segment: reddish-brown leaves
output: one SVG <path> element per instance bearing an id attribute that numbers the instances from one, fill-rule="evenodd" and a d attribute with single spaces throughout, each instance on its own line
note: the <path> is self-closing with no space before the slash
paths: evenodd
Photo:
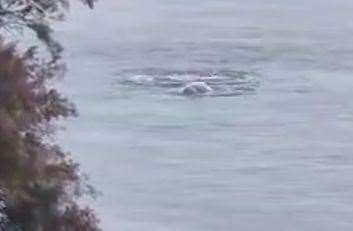
<path id="1" fill-rule="evenodd" d="M 76 195 L 73 191 L 80 190 L 84 191 L 78 171 L 78 166 L 63 152 L 58 147 L 44 142 L 43 136 L 50 135 L 50 123 L 53 119 L 75 115 L 75 110 L 72 104 L 55 90 L 46 88 L 46 68 L 35 62 L 31 63 L 28 58 L 21 57 L 15 53 L 14 47 L 0 44 L 0 188 L 6 189 L 4 200 L 7 206 L 6 211 L 11 225 L 17 225 L 21 230 L 66 231 L 98 231 L 97 220 L 91 210 L 80 208 L 74 199 Z M 43 130 L 43 125 L 49 128 Z"/>

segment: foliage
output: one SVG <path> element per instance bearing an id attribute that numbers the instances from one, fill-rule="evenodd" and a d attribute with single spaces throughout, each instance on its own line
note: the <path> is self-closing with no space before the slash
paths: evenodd
<path id="1" fill-rule="evenodd" d="M 53 88 L 49 88 L 47 83 L 51 78 L 59 76 L 64 70 L 64 66 L 60 63 L 62 49 L 59 43 L 53 39 L 50 27 L 51 20 L 62 18 L 63 10 L 69 6 L 67 0 L 0 0 L 0 28 L 33 31 L 37 39 L 47 46 L 50 55 L 49 59 L 39 58 L 36 47 L 32 47 L 24 52 L 16 51 L 16 46 L 6 44 L 0 40 L 0 187 L 1 191 L 0 204 L 0 230 L 45 231 L 98 231 L 98 221 L 93 212 L 88 208 L 81 208 L 75 200 L 85 192 L 85 183 L 79 175 L 78 166 L 70 157 L 57 146 L 48 142 L 47 139 L 55 129 L 52 122 L 58 118 L 76 115 L 75 107 L 66 98 L 62 96 Z M 92 0 L 85 2 L 93 7 Z"/>

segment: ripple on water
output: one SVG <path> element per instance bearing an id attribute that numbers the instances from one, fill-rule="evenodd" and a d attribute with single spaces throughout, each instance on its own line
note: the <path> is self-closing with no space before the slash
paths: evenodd
<path id="1" fill-rule="evenodd" d="M 219 70 L 215 71 L 213 70 L 199 71 L 187 70 L 183 71 L 179 70 L 149 69 L 128 69 L 130 70 L 125 70 L 118 73 L 119 78 L 118 83 L 124 85 L 126 85 L 138 88 L 152 88 L 163 93 L 192 96 L 237 96 L 241 95 L 254 94 L 259 85 L 259 83 L 256 74 L 248 72 L 231 70 Z"/>

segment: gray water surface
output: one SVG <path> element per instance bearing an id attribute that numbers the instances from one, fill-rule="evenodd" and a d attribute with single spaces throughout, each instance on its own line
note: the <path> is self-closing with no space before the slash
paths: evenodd
<path id="1" fill-rule="evenodd" d="M 350 231 L 353 227 L 353 42 L 353 3 L 349 1 L 307 0 L 217 0 L 106 0 L 100 2 L 93 12 L 75 5 L 67 22 L 58 26 L 58 35 L 66 47 L 66 58 L 69 70 L 66 80 L 59 83 L 64 92 L 77 103 L 81 116 L 66 123 L 67 129 L 60 134 L 60 141 L 66 149 L 71 151 L 98 190 L 103 193 L 94 204 L 102 221 L 102 227 L 108 231 L 234 231 L 280 230 L 285 231 Z M 193 81 L 204 82 L 213 88 L 211 93 L 185 97 L 180 90 Z"/>

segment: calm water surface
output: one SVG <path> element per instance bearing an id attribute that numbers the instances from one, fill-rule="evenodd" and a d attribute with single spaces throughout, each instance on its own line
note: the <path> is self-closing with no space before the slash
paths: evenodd
<path id="1" fill-rule="evenodd" d="M 58 35 L 66 47 L 66 58 L 69 70 L 66 80 L 59 83 L 64 92 L 76 102 L 80 110 L 80 117 L 65 123 L 67 129 L 60 134 L 60 139 L 66 149 L 72 151 L 74 158 L 82 164 L 82 168 L 90 177 L 92 182 L 103 194 L 94 204 L 100 216 L 104 230 L 141 231 L 255 231 L 260 230 L 309 231 L 351 231 L 353 226 L 353 49 L 353 5 L 350 1 L 306 0 L 220 0 L 216 1 L 206 0 L 104 0 L 92 12 L 74 5 L 73 13 L 66 22 L 58 26 Z M 190 97 L 181 94 L 183 88 L 194 81 L 208 84 L 213 90 L 207 94 Z"/>

